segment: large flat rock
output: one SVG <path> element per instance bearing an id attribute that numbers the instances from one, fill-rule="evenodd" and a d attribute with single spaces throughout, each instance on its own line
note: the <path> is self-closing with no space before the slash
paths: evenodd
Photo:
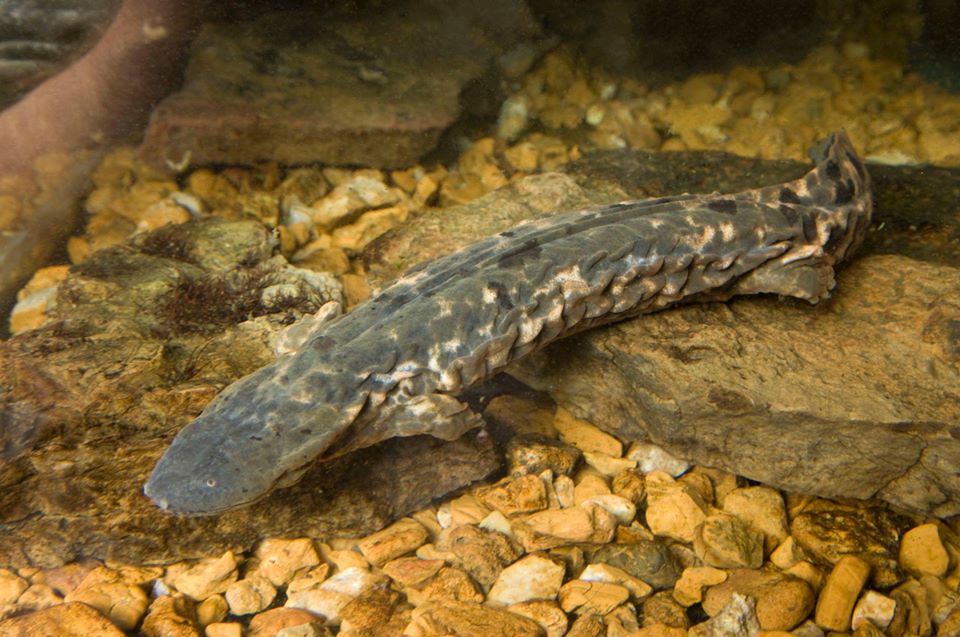
<path id="1" fill-rule="evenodd" d="M 463 90 L 483 76 L 492 87 L 497 85 L 496 77 L 486 77 L 500 55 L 539 36 L 540 28 L 523 2 L 499 0 L 494 5 L 458 2 L 389 2 L 372 11 L 352 12 L 345 5 L 322 10 L 276 11 L 240 23 L 208 25 L 195 41 L 183 89 L 169 97 L 154 112 L 143 143 L 143 155 L 156 165 L 187 158 L 194 163 L 253 163 L 270 160 L 289 165 L 316 162 L 338 165 L 354 164 L 390 168 L 407 167 L 434 148 L 442 133 L 460 116 Z"/>
<path id="2" fill-rule="evenodd" d="M 272 360 L 271 341 L 284 324 L 340 295 L 335 279 L 289 268 L 281 257 L 274 257 L 270 232 L 257 221 L 230 222 L 216 219 L 163 228 L 128 245 L 101 250 L 75 268 L 61 285 L 53 322 L 0 344 L 0 565 L 53 567 L 81 556 L 140 563 L 165 562 L 208 555 L 222 549 L 246 550 L 263 537 L 360 535 L 371 532 L 445 494 L 482 478 L 499 467 L 500 459 L 490 442 L 470 435 L 450 444 L 428 437 L 396 439 L 311 468 L 301 482 L 245 508 L 209 517 L 183 518 L 161 512 L 141 491 L 148 474 L 177 431 L 195 417 L 223 386 Z M 279 285 L 286 291 L 279 305 L 271 305 L 271 290 Z"/>
<path id="3" fill-rule="evenodd" d="M 730 302 L 682 307 L 574 336 L 512 366 L 508 371 L 533 387 L 548 391 L 562 406 L 627 440 L 650 440 L 696 463 L 719 467 L 792 491 L 834 497 L 881 498 L 906 509 L 944 516 L 960 513 L 960 424 L 960 273 L 952 253 L 936 253 L 937 236 L 957 233 L 958 216 L 939 171 L 877 170 L 878 219 L 864 250 L 842 271 L 833 298 L 816 306 L 768 297 L 743 298 Z M 395 277 L 398 263 L 407 266 L 511 225 L 521 219 L 637 194 L 653 196 L 686 191 L 730 191 L 782 181 L 805 171 L 799 164 L 738 159 L 724 154 L 678 154 L 654 161 L 642 153 L 613 153 L 570 168 L 572 176 L 555 174 L 529 178 L 466 205 L 422 218 L 395 230 L 368 248 L 368 265 L 376 283 Z M 925 246 L 899 237 L 910 232 L 904 219 L 919 218 L 911 206 L 923 204 L 923 218 L 931 232 Z"/>

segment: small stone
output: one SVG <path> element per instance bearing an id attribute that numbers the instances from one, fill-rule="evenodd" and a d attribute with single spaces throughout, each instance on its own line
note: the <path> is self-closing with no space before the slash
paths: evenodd
<path id="1" fill-rule="evenodd" d="M 497 123 L 497 137 L 502 140 L 511 141 L 519 137 L 527 125 L 529 117 L 529 110 L 526 98 L 522 96 L 509 97 L 501 103 L 500 111 Z"/>
<path id="2" fill-rule="evenodd" d="M 870 623 L 884 631 L 890 624 L 893 619 L 897 604 L 894 599 L 871 590 L 867 590 L 860 598 L 853 610 L 851 629 L 856 630 L 862 623 Z"/>
<path id="3" fill-rule="evenodd" d="M 725 581 L 712 587 L 706 592 L 702 604 L 704 611 L 713 616 L 720 612 L 735 594 L 747 596 L 756 601 L 755 610 L 761 629 L 789 631 L 806 619 L 814 607 L 815 595 L 809 585 L 804 581 L 773 569 L 768 570 L 738 569 L 729 573 Z"/>
<path id="4" fill-rule="evenodd" d="M 600 562 L 614 566 L 658 589 L 673 587 L 681 574 L 681 567 L 678 560 L 663 541 L 654 539 L 629 543 L 607 544 L 591 552 L 589 558 L 592 563 Z"/>
<path id="5" fill-rule="evenodd" d="M 494 531 L 508 537 L 513 538 L 513 533 L 511 525 L 508 519 L 503 514 L 498 511 L 493 511 L 484 518 L 477 526 L 484 531 Z M 552 503 L 553 509 L 559 505 Z M 552 489 L 548 489 L 548 494 L 552 493 Z M 555 493 L 552 499 L 556 500 Z"/>
<path id="6" fill-rule="evenodd" d="M 786 512 L 782 496 L 778 491 L 770 487 L 761 486 L 737 489 L 727 494 L 723 500 L 722 507 L 724 511 L 737 517 L 753 529 L 763 533 L 765 540 L 765 550 L 767 554 L 773 551 L 789 534 Z"/>
<path id="7" fill-rule="evenodd" d="M 623 447 L 620 441 L 600 429 L 588 421 L 574 417 L 571 413 L 562 408 L 558 408 L 554 420 L 554 425 L 559 433 L 561 440 L 582 450 L 614 457 L 622 457 Z"/>
<path id="8" fill-rule="evenodd" d="M 181 596 L 173 597 L 165 595 L 154 600 L 150 606 L 149 610 L 141 625 L 140 630 L 144 637 L 199 637 L 199 633 L 192 620 L 194 613 L 194 604 L 189 598 Z"/>
<path id="9" fill-rule="evenodd" d="M 515 476 L 529 474 L 537 475 L 549 469 L 557 476 L 567 476 L 571 475 L 583 455 L 577 448 L 539 434 L 528 433 L 516 436 L 507 443 L 506 457 L 509 475 Z M 490 406 L 484 411 L 485 417 L 490 410 Z"/>
<path id="10" fill-rule="evenodd" d="M 631 460 L 601 453 L 584 451 L 583 457 L 586 464 L 597 471 L 601 474 L 608 477 L 612 477 L 621 472 L 635 467 L 635 462 Z"/>
<path id="11" fill-rule="evenodd" d="M 673 627 L 658 623 L 642 627 L 630 637 L 686 637 L 688 631 L 683 628 Z"/>
<path id="12" fill-rule="evenodd" d="M 572 479 L 565 475 L 560 475 L 554 481 L 554 491 L 557 497 L 557 502 L 560 508 L 569 508 L 576 505 L 576 488 Z"/>
<path id="13" fill-rule="evenodd" d="M 853 556 L 845 556 L 838 561 L 827 578 L 816 605 L 815 620 L 818 625 L 827 630 L 842 632 L 850 629 L 852 612 L 858 597 L 870 573 L 870 565 L 861 559 Z"/>
<path id="14" fill-rule="evenodd" d="M 385 586 L 378 586 L 363 592 L 341 609 L 341 634 L 347 634 L 353 631 L 367 631 L 387 626 L 401 598 L 400 593 Z"/>
<path id="15" fill-rule="evenodd" d="M 32 584 L 45 584 L 51 587 L 61 595 L 65 595 L 77 588 L 91 572 L 102 565 L 98 560 L 86 560 L 78 562 L 73 562 L 56 568 L 40 571 L 34 574 L 29 574 L 20 568 L 20 576 L 29 578 Z M 163 573 L 162 568 L 151 574 L 155 577 Z"/>
<path id="16" fill-rule="evenodd" d="M 534 600 L 511 605 L 506 609 L 510 612 L 533 620 L 544 630 L 546 637 L 565 637 L 569 622 L 567 616 L 555 602 L 539 600 Z"/>
<path id="17" fill-rule="evenodd" d="M 448 538 L 451 551 L 456 555 L 462 567 L 486 590 L 500 577 L 503 568 L 515 562 L 522 554 L 521 548 L 505 534 L 495 531 L 484 530 L 471 525 L 463 525 L 452 530 Z"/>
<path id="18" fill-rule="evenodd" d="M 276 589 L 269 580 L 261 575 L 254 575 L 233 583 L 226 589 L 225 598 L 232 614 L 241 616 L 257 613 L 267 608 L 276 596 Z"/>
<path id="19" fill-rule="evenodd" d="M 237 578 L 237 564 L 232 551 L 228 551 L 218 558 L 207 558 L 193 564 L 180 563 L 169 568 L 166 579 L 176 590 L 195 600 L 200 601 L 214 594 L 224 592 Z"/>
<path id="20" fill-rule="evenodd" d="M 690 621 L 685 609 L 674 600 L 668 591 L 660 591 L 642 602 L 642 623 L 646 627 L 659 624 L 676 628 L 685 629 L 689 627 Z"/>
<path id="21" fill-rule="evenodd" d="M 458 568 L 450 567 L 443 567 L 439 573 L 418 589 L 408 589 L 406 593 L 408 600 L 412 605 L 418 607 L 439 600 L 451 600 L 469 602 L 482 602 L 484 597 L 477 589 L 476 585 L 466 572 Z"/>
<path id="22" fill-rule="evenodd" d="M 949 565 L 949 557 L 940 537 L 937 524 L 931 523 L 915 527 L 906 532 L 901 541 L 899 553 L 899 561 L 904 570 L 916 577 L 927 575 L 942 577 L 946 572 Z"/>
<path id="23" fill-rule="evenodd" d="M 515 533 L 527 551 L 541 550 L 576 542 L 608 543 L 613 537 L 617 522 L 612 515 L 599 506 L 587 504 L 567 509 L 542 511 L 529 516 L 514 526 Z"/>
<path id="24" fill-rule="evenodd" d="M 222 622 L 229 612 L 229 607 L 225 598 L 221 595 L 212 595 L 196 606 L 196 611 L 197 623 L 202 627 L 215 623 Z"/>
<path id="25" fill-rule="evenodd" d="M 691 465 L 687 462 L 674 456 L 660 446 L 650 443 L 632 442 L 625 457 L 636 462 L 639 470 L 645 474 L 657 471 L 662 471 L 673 477 L 677 477 L 688 471 Z"/>
<path id="26" fill-rule="evenodd" d="M 542 634 L 540 626 L 533 620 L 502 610 L 475 603 L 451 600 L 442 600 L 426 604 L 414 610 L 411 621 L 404 629 L 402 634 L 406 637 L 432 637 L 440 635 L 455 635 L 459 637 L 490 637 L 494 635 L 501 637 L 537 637 Z"/>
<path id="27" fill-rule="evenodd" d="M 536 553 L 525 557 L 503 569 L 487 596 L 487 602 L 494 606 L 503 606 L 535 600 L 552 600 L 556 598 L 562 584 L 565 570 L 563 565 L 542 554 Z"/>
<path id="28" fill-rule="evenodd" d="M 696 528 L 706 520 L 707 505 L 696 491 L 688 486 L 677 482 L 665 472 L 657 471 L 646 475 L 647 497 L 646 523 L 655 535 L 669 537 L 683 542 L 693 543 Z"/>
<path id="29" fill-rule="evenodd" d="M 392 579 L 404 587 L 418 587 L 437 574 L 444 565 L 444 560 L 430 560 L 413 557 L 405 557 L 390 561 L 382 566 L 382 570 Z"/>
<path id="30" fill-rule="evenodd" d="M 614 493 L 627 499 L 635 505 L 640 505 L 646 500 L 646 491 L 643 473 L 638 468 L 631 468 L 620 472 L 613 477 L 611 486 Z"/>
<path id="31" fill-rule="evenodd" d="M 738 518 L 728 514 L 720 513 L 708 516 L 696 530 L 694 537 L 694 549 L 698 557 L 709 565 L 724 568 L 759 568 L 763 561 L 764 535 L 758 531 L 753 530 Z"/>
<path id="32" fill-rule="evenodd" d="M 481 489 L 478 494 L 482 502 L 490 508 L 498 510 L 507 516 L 511 516 L 539 511 L 547 508 L 547 496 L 544 484 L 537 475 L 527 475 L 514 479 L 509 479 L 501 482 L 488 489 Z"/>
<path id="33" fill-rule="evenodd" d="M 132 630 L 139 624 L 147 609 L 148 598 L 144 590 L 136 585 L 127 584 L 116 571 L 102 567 L 90 572 L 77 588 L 65 597 L 65 602 L 83 602 L 99 611 L 118 627 L 124 630 Z"/>
<path id="34" fill-rule="evenodd" d="M 315 224 L 328 231 L 353 221 L 363 211 L 395 205 L 400 199 L 398 192 L 388 186 L 379 179 L 359 174 L 337 185 L 326 197 L 311 204 L 310 213 Z"/>
<path id="35" fill-rule="evenodd" d="M 788 536 L 770 555 L 770 561 L 779 568 L 786 570 L 790 568 L 807 557 L 804 551 L 797 543 L 792 536 Z"/>
<path id="36" fill-rule="evenodd" d="M 629 598 L 629 592 L 627 588 L 621 585 L 604 582 L 593 582 L 577 579 L 568 582 L 561 587 L 559 594 L 560 607 L 567 613 L 583 614 L 587 613 L 603 615 L 611 611 Z"/>
<path id="37" fill-rule="evenodd" d="M 704 593 L 707 588 L 720 584 L 726 580 L 728 576 L 727 572 L 719 569 L 707 566 L 708 567 L 689 567 L 684 570 L 679 581 L 677 581 L 672 593 L 675 600 L 682 605 L 686 607 L 702 602 Z"/>
<path id="38" fill-rule="evenodd" d="M 266 539 L 259 546 L 255 554 L 258 561 L 256 572 L 267 579 L 274 586 L 283 586 L 299 573 L 305 572 L 320 563 L 320 559 L 312 540 L 307 537 L 297 539 Z"/>
<path id="39" fill-rule="evenodd" d="M 7 569 L 0 569 L 0 610 L 15 603 L 20 596 L 30 585 L 27 581 L 11 571 Z"/>
<path id="40" fill-rule="evenodd" d="M 577 617 L 564 637 L 602 637 L 606 635 L 606 628 L 601 618 L 594 615 L 589 614 Z"/>
<path id="41" fill-rule="evenodd" d="M 584 502 L 595 504 L 608 511 L 622 525 L 629 525 L 633 520 L 636 514 L 636 507 L 631 501 L 621 496 L 612 494 L 603 494 L 590 497 Z"/>
<path id="42" fill-rule="evenodd" d="M 450 519 L 450 523 L 455 526 L 480 523 L 491 511 L 475 494 L 466 494 L 451 501 L 449 507 Z M 444 526 L 442 520 L 440 526 Z"/>
<path id="43" fill-rule="evenodd" d="M 504 153 L 505 158 L 512 168 L 518 171 L 528 173 L 532 173 L 537 170 L 539 159 L 539 153 L 536 147 L 532 144 L 528 142 L 520 142 L 507 149 Z"/>
<path id="44" fill-rule="evenodd" d="M 53 636 L 62 637 L 123 637 L 124 633 L 94 609 L 82 603 L 75 602 L 56 605 L 27 614 L 0 621 L 0 635 L 7 637 Z"/>
<path id="45" fill-rule="evenodd" d="M 410 210 L 404 206 L 393 206 L 386 208 L 370 211 L 363 214 L 353 223 L 341 226 L 333 230 L 332 235 L 334 243 L 341 248 L 358 252 L 375 239 L 406 220 Z"/>
<path id="46" fill-rule="evenodd" d="M 593 497 L 601 495 L 607 495 L 611 493 L 608 485 L 604 477 L 590 471 L 582 471 L 578 474 L 576 485 L 574 491 L 574 504 L 579 505 L 587 501 Z"/>
<path id="47" fill-rule="evenodd" d="M 330 572 L 330 565 L 324 563 L 302 574 L 295 576 L 287 585 L 287 591 L 288 596 L 293 593 L 302 590 L 318 587 L 322 582 L 326 580 Z M 361 564 L 356 568 L 366 569 L 366 564 Z M 345 565 L 342 570 L 351 567 Z"/>
<path id="48" fill-rule="evenodd" d="M 707 621 L 692 627 L 688 632 L 689 637 L 753 637 L 759 634 L 760 625 L 756 615 L 756 603 L 752 598 L 735 593 L 727 604 L 722 610 Z"/>
<path id="49" fill-rule="evenodd" d="M 17 600 L 16 607 L 18 612 L 24 612 L 41 610 L 59 604 L 63 601 L 53 588 L 45 584 L 32 584 L 21 594 Z"/>
<path id="50" fill-rule="evenodd" d="M 356 567 L 350 567 L 334 575 L 317 586 L 290 593 L 288 588 L 288 595 L 285 607 L 302 609 L 323 616 L 329 624 L 339 625 L 341 617 L 340 612 L 351 600 L 368 590 L 385 582 L 387 577 Z"/>
<path id="51" fill-rule="evenodd" d="M 891 635 L 930 635 L 932 626 L 930 614 L 927 604 L 926 589 L 917 580 L 910 578 L 889 592 L 889 596 L 895 600 L 897 605 L 897 611 L 887 630 Z"/>
<path id="52" fill-rule="evenodd" d="M 384 529 L 359 540 L 357 546 L 370 563 L 378 566 L 407 553 L 412 553 L 429 539 L 427 531 L 419 522 L 410 518 L 404 518 Z"/>
<path id="53" fill-rule="evenodd" d="M 794 629 L 790 634 L 796 637 L 825 637 L 824 631 L 811 620 L 807 620 Z"/>
<path id="54" fill-rule="evenodd" d="M 216 622 L 205 627 L 204 632 L 205 637 L 242 637 L 242 624 L 235 622 Z"/>
<path id="55" fill-rule="evenodd" d="M 304 610 L 289 608 L 274 608 L 256 615 L 252 618 L 248 627 L 248 637 L 274 637 L 282 629 L 314 624 L 320 626 L 322 619 Z"/>
<path id="56" fill-rule="evenodd" d="M 314 623 L 291 627 L 284 628 L 278 631 L 274 637 L 332 637 L 332 633 L 325 627 Z"/>
<path id="57" fill-rule="evenodd" d="M 820 591 L 826 578 L 824 572 L 808 561 L 800 561 L 785 571 L 787 574 L 792 575 L 806 581 L 811 588 L 815 591 Z"/>
<path id="58" fill-rule="evenodd" d="M 581 572 L 579 579 L 586 581 L 606 582 L 621 585 L 628 590 L 633 601 L 641 601 L 653 594 L 653 589 L 649 584 L 619 568 L 605 563 L 594 563 L 589 565 Z"/>

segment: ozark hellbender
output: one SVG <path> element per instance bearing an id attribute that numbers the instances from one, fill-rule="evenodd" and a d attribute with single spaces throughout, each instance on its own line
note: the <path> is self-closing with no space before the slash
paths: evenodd
<path id="1" fill-rule="evenodd" d="M 733 194 L 683 195 L 623 203 L 535 219 L 475 243 L 455 253 L 419 265 L 349 313 L 319 325 L 298 350 L 228 386 L 192 423 L 180 431 L 150 476 L 144 490 L 161 508 L 183 514 L 213 513 L 244 505 L 297 481 L 310 464 L 394 437 L 427 433 L 451 441 L 483 421 L 457 395 L 498 372 L 511 361 L 573 333 L 687 302 L 724 300 L 740 294 L 771 293 L 818 302 L 834 287 L 834 266 L 861 244 L 870 221 L 872 198 L 868 174 L 843 131 L 829 136 L 810 151 L 816 167 L 796 181 Z"/>

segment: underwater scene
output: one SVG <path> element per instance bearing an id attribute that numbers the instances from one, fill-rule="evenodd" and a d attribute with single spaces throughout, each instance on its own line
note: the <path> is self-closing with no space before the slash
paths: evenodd
<path id="1" fill-rule="evenodd" d="M 0 0 L 0 636 L 280 637 L 693 637 L 960 636 L 960 4 L 946 0 L 829 1 L 501 0 L 203 1 L 157 0 Z"/>

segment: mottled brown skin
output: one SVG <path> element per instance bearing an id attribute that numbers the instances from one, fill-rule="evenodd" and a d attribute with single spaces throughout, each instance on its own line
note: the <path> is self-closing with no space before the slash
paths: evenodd
<path id="1" fill-rule="evenodd" d="M 844 133 L 836 133 L 813 149 L 816 167 L 797 181 L 730 195 L 687 195 L 620 204 L 537 219 L 476 243 L 456 253 L 418 266 L 353 312 L 324 325 L 299 350 L 231 385 L 179 434 L 152 473 L 144 491 L 163 508 L 179 513 L 211 513 L 246 504 L 296 480 L 310 463 L 397 436 L 427 433 L 452 440 L 481 421 L 456 395 L 500 371 L 508 363 L 572 333 L 692 301 L 723 300 L 738 294 L 773 293 L 818 302 L 834 287 L 833 267 L 859 245 L 869 224 L 872 202 L 868 176 Z"/>

